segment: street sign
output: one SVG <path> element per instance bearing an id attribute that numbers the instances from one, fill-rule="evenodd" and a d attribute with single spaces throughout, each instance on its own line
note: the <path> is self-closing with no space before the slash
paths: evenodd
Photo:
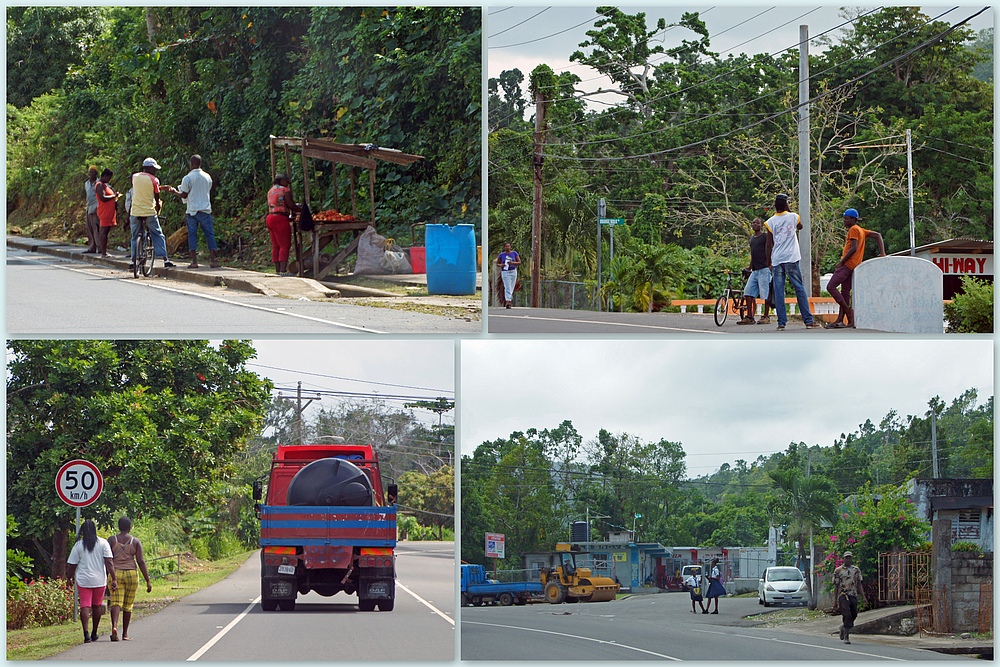
<path id="1" fill-rule="evenodd" d="M 625 224 L 625 218 L 599 218 L 598 222 L 602 225 L 607 225 L 612 226 Z"/>
<path id="2" fill-rule="evenodd" d="M 97 500 L 103 488 L 103 477 L 97 466 L 87 460 L 73 460 L 63 465 L 57 473 L 55 483 L 57 494 L 68 505 L 79 508 L 90 505 Z"/>
<path id="3" fill-rule="evenodd" d="M 486 533 L 486 557 L 501 559 L 505 558 L 505 534 Z"/>

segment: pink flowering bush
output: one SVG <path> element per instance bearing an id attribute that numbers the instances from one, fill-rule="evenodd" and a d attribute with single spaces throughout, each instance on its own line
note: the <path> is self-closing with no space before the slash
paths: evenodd
<path id="1" fill-rule="evenodd" d="M 930 525 L 916 516 L 916 509 L 906 497 L 902 489 L 894 486 L 872 487 L 869 483 L 852 498 L 847 501 L 848 507 L 842 513 L 826 538 L 827 544 L 818 543 L 829 553 L 816 567 L 816 572 L 826 575 L 827 585 L 832 591 L 832 572 L 843 563 L 842 554 L 847 551 L 853 552 L 853 563 L 858 566 L 867 582 L 874 582 L 878 571 L 878 554 L 897 550 L 913 550 L 921 546 L 928 538 Z"/>
<path id="2" fill-rule="evenodd" d="M 73 586 L 65 580 L 40 577 L 28 582 L 19 595 L 7 597 L 7 631 L 60 624 L 73 617 Z"/>

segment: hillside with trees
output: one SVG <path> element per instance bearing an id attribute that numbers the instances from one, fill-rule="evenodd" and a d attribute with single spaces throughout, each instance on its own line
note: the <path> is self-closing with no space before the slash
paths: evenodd
<path id="1" fill-rule="evenodd" d="M 614 434 L 604 429 L 588 441 L 567 421 L 551 429 L 532 428 L 481 444 L 461 461 L 462 524 L 461 533 L 462 559 L 484 564 L 484 533 L 495 532 L 506 534 L 506 569 L 518 569 L 524 552 L 552 550 L 556 542 L 569 540 L 570 523 L 592 517 L 593 535 L 606 535 L 610 529 L 631 531 L 634 525 L 643 542 L 658 542 L 668 546 L 741 547 L 766 545 L 769 526 L 803 527 L 855 494 L 894 493 L 912 477 L 932 477 L 936 448 L 939 477 L 993 478 L 993 396 L 983 401 L 972 388 L 948 404 L 934 396 L 924 414 L 904 416 L 892 411 L 880 418 L 870 419 L 826 443 L 790 442 L 783 451 L 723 464 L 711 475 L 688 477 L 683 444 L 666 439 L 650 442 L 626 433 Z M 936 442 L 932 446 L 931 421 L 936 429 Z"/>
<path id="2" fill-rule="evenodd" d="M 559 73 L 543 62 L 529 73 L 509 69 L 489 81 L 489 222 L 492 254 L 508 241 L 525 256 L 523 270 L 530 268 L 533 165 L 541 163 L 544 188 L 541 279 L 581 282 L 595 288 L 599 251 L 605 274 L 601 297 L 634 312 L 663 307 L 672 299 L 718 294 L 724 285 L 723 270 L 746 266 L 751 220 L 768 217 L 775 192 L 798 193 L 798 47 L 772 53 L 720 55 L 712 51 L 712 37 L 698 12 L 686 12 L 678 22 L 654 21 L 656 10 L 629 15 L 614 7 L 598 7 L 593 28 L 569 59 L 591 69 Z M 812 293 L 819 294 L 819 276 L 833 268 L 843 245 L 842 213 L 848 206 L 861 210 L 865 228 L 879 230 L 890 253 L 909 248 L 906 130 L 912 130 L 916 245 L 958 237 L 993 239 L 993 135 L 992 28 L 977 35 L 964 24 L 969 12 L 940 21 L 913 6 L 844 10 L 840 30 L 820 36 L 810 54 Z M 599 250 L 595 235 L 598 199 L 607 199 L 607 217 L 627 220 L 615 229 L 615 254 L 610 266 L 608 231 Z M 544 106 L 544 145 L 535 161 L 534 120 Z M 666 29 L 684 33 L 679 46 L 665 49 L 659 38 Z M 611 106 L 585 104 L 597 92 L 619 100 Z M 597 73 L 605 75 L 613 85 L 595 91 Z M 524 118 L 530 105 L 535 105 L 534 117 Z"/>
<path id="3" fill-rule="evenodd" d="M 411 166 L 379 165 L 374 195 L 379 233 L 409 240 L 413 222 L 479 223 L 481 216 L 481 8 L 472 7 L 32 7 L 12 7 L 7 13 L 7 228 L 38 236 L 75 240 L 83 236 L 83 182 L 90 163 L 115 171 L 112 183 L 119 190 L 147 155 L 159 160 L 161 183 L 177 183 L 188 170 L 188 156 L 198 153 L 217 184 L 212 196 L 216 235 L 228 261 L 265 265 L 270 244 L 263 220 L 271 179 L 268 140 L 271 135 L 320 138 L 396 149 L 425 158 Z M 313 210 L 332 208 L 336 193 L 343 202 L 349 195 L 349 178 L 334 180 L 332 164 L 320 163 L 310 185 Z M 183 224 L 183 206 L 170 198 L 164 209 L 168 234 Z M 358 179 L 358 217 L 368 218 L 368 179 Z M 293 193 L 302 198 L 301 165 L 292 166 Z"/>

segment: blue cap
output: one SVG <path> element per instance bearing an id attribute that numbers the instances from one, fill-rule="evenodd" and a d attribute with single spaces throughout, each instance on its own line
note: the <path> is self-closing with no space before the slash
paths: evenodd
<path id="1" fill-rule="evenodd" d="M 844 212 L 843 217 L 851 217 L 857 219 L 860 217 L 857 210 L 853 208 L 849 208 Z"/>

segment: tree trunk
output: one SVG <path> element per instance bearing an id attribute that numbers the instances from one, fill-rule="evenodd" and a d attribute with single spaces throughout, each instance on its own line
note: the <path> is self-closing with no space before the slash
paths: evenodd
<path id="1" fill-rule="evenodd" d="M 150 7 L 145 7 L 145 16 L 148 39 L 151 45 L 156 46 L 156 39 L 159 27 L 154 11 L 154 8 Z"/>
<path id="2" fill-rule="evenodd" d="M 50 558 L 50 567 L 53 577 L 62 579 L 66 578 L 67 565 L 66 560 L 68 553 L 68 539 L 69 528 L 66 521 L 62 520 L 59 524 L 52 537 L 52 552 Z"/>

